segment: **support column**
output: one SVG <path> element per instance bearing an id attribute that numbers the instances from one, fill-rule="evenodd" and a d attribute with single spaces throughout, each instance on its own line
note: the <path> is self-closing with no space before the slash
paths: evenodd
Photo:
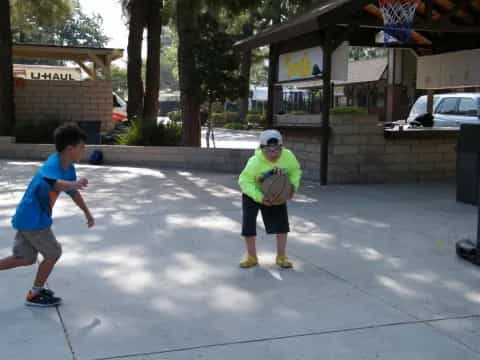
<path id="1" fill-rule="evenodd" d="M 322 113 L 321 142 L 320 176 L 320 181 L 321 185 L 327 185 L 328 181 L 328 163 L 329 159 L 328 155 L 330 135 L 330 113 L 332 93 L 331 79 L 332 63 L 332 56 L 333 48 L 332 44 L 331 33 L 328 28 L 325 32 L 325 38 L 323 46 L 323 90 Z"/>
<path id="2" fill-rule="evenodd" d="M 270 45 L 269 62 L 268 85 L 268 100 L 267 104 L 266 125 L 267 128 L 272 128 L 274 121 L 274 117 L 276 113 L 275 105 L 276 101 L 275 96 L 276 98 L 275 84 L 278 80 L 278 54 L 277 47 L 274 43 Z"/>

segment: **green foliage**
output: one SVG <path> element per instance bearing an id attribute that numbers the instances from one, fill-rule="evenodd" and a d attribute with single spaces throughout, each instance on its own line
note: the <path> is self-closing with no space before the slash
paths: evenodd
<path id="1" fill-rule="evenodd" d="M 239 130 L 243 130 L 247 128 L 247 126 L 243 124 L 239 123 L 226 123 L 223 127 L 226 129 Z"/>
<path id="2" fill-rule="evenodd" d="M 131 123 L 128 129 L 120 135 L 119 135 L 117 139 L 117 143 L 120 145 L 128 145 L 132 146 L 137 145 L 141 145 L 142 139 L 142 135 L 141 128 L 138 122 L 139 121 L 131 121 Z"/>
<path id="3" fill-rule="evenodd" d="M 207 12 L 201 15 L 199 21 L 199 27 L 201 30 L 199 46 L 197 50 L 197 68 L 199 77 L 201 80 L 201 90 L 203 100 L 209 103 L 219 102 L 223 103 L 228 99 L 235 100 L 239 95 L 241 86 L 246 79 L 241 79 L 238 71 L 239 67 L 239 57 L 233 48 L 234 38 L 225 32 L 224 32 L 216 18 Z"/>
<path id="4" fill-rule="evenodd" d="M 56 25 L 62 23 L 72 15 L 73 4 L 71 0 L 10 0 L 12 28 L 14 31 L 19 29 L 26 32 L 31 31 L 38 27 L 42 28 Z"/>
<path id="5" fill-rule="evenodd" d="M 364 60 L 387 56 L 387 49 L 381 48 L 376 48 L 356 47 L 350 47 L 349 56 L 350 60 L 358 61 L 359 60 Z"/>
<path id="6" fill-rule="evenodd" d="M 103 31 L 103 19 L 99 14 L 88 15 L 84 13 L 78 0 L 45 0 L 41 1 L 27 0 L 14 0 L 12 8 L 12 34 L 14 42 L 27 42 L 53 45 L 103 47 L 107 44 L 108 38 Z"/>
<path id="7" fill-rule="evenodd" d="M 40 143 L 49 144 L 53 143 L 53 135 L 54 131 L 63 121 L 56 119 L 45 119 L 40 121 L 38 120 L 25 120 L 16 122 L 14 131 L 17 143 L 31 143 L 36 144 Z"/>
<path id="8" fill-rule="evenodd" d="M 249 113 L 246 118 L 247 123 L 252 126 L 257 127 L 264 127 L 266 123 L 266 118 L 263 114 L 257 113 Z"/>
<path id="9" fill-rule="evenodd" d="M 173 111 L 168 113 L 168 116 L 172 122 L 177 123 L 181 123 L 182 119 L 182 115 L 181 111 Z"/>
<path id="10" fill-rule="evenodd" d="M 180 144 L 182 133 L 182 126 L 175 123 L 167 124 L 168 125 L 150 123 L 141 125 L 136 121 L 133 121 L 131 125 L 126 132 L 120 135 L 117 142 L 121 145 L 140 146 L 176 146 Z"/>
<path id="11" fill-rule="evenodd" d="M 123 68 L 113 65 L 111 68 L 111 72 L 112 86 L 114 91 L 124 98 L 126 98 L 128 94 L 127 89 L 128 91 L 127 82 L 128 84 L 127 77 L 127 69 Z"/>
<path id="12" fill-rule="evenodd" d="M 337 107 L 332 109 L 331 110 L 331 114 L 334 115 L 342 115 L 346 114 L 351 115 L 367 115 L 368 111 L 364 108 L 352 107 Z"/>
<path id="13" fill-rule="evenodd" d="M 239 113 L 235 112 L 224 112 L 220 113 L 212 113 L 210 119 L 215 127 L 223 127 L 225 124 L 230 123 L 238 123 L 240 122 L 240 118 Z"/>

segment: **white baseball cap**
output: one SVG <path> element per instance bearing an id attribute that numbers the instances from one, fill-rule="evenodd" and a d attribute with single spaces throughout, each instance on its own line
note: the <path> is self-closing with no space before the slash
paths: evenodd
<path id="1" fill-rule="evenodd" d="M 278 144 L 279 145 L 283 145 L 283 141 L 282 136 L 279 131 L 271 129 L 270 129 L 263 131 L 260 135 L 260 145 L 263 146 L 267 146 L 270 141 L 272 140 L 276 140 Z"/>

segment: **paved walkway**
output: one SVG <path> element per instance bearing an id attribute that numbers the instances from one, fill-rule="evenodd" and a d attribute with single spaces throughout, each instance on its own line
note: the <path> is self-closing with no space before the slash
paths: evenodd
<path id="1" fill-rule="evenodd" d="M 82 217 L 64 196 L 55 207 L 55 231 L 64 248 L 64 256 L 49 282 L 66 303 L 58 309 L 34 309 L 23 306 L 25 291 L 31 284 L 34 268 L 28 268 L 0 273 L 0 358 L 12 360 L 39 358 L 52 360 L 63 359 L 97 360 L 102 359 L 152 360 L 231 359 L 320 359 L 343 360 L 480 359 L 480 273 L 478 269 L 457 259 L 453 253 L 456 239 L 474 235 L 476 216 L 475 208 L 454 202 L 454 187 L 447 185 L 332 186 L 322 188 L 307 182 L 289 208 L 293 231 L 290 236 L 289 253 L 295 265 L 294 271 L 280 271 L 274 265 L 274 241 L 260 229 L 259 246 L 261 267 L 245 271 L 236 267 L 244 249 L 239 237 L 241 204 L 234 176 L 131 168 L 81 166 L 78 173 L 89 178 L 92 186 L 84 193 L 97 219 L 98 227 L 88 232 Z M 0 161 L 0 256 L 8 255 L 14 233 L 9 224 L 10 218 L 26 184 L 37 166 L 33 163 Z"/>
<path id="2" fill-rule="evenodd" d="M 252 130 L 234 130 L 219 128 L 215 128 L 214 131 L 216 148 L 241 149 L 254 149 L 258 147 L 259 141 L 259 136 L 262 131 Z M 206 128 L 202 128 L 202 136 L 201 140 L 203 149 L 207 147 L 206 138 Z M 210 139 L 210 147 L 213 148 L 213 144 Z"/>

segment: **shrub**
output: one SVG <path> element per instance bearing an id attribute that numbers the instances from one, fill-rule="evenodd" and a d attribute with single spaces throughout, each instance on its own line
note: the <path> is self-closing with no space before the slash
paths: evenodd
<path id="1" fill-rule="evenodd" d="M 63 121 L 56 119 L 47 119 L 43 120 L 25 120 L 16 122 L 14 131 L 17 143 L 32 143 L 36 144 L 41 143 L 51 144 L 54 142 L 53 135 L 54 131 Z"/>
<path id="2" fill-rule="evenodd" d="M 228 129 L 237 130 L 242 130 L 246 129 L 246 125 L 245 125 L 241 123 L 226 123 L 224 126 L 224 128 Z"/>
<path id="3" fill-rule="evenodd" d="M 212 113 L 210 119 L 213 123 L 215 127 L 223 127 L 225 124 L 230 123 L 236 123 L 240 122 L 240 117 L 238 112 L 225 112 L 221 113 Z"/>
<path id="4" fill-rule="evenodd" d="M 249 113 L 247 116 L 246 120 L 247 122 L 250 126 L 259 127 L 264 127 L 266 122 L 266 118 L 263 114 Z"/>
<path id="5" fill-rule="evenodd" d="M 139 125 L 137 121 L 131 121 L 131 123 L 127 130 L 118 136 L 117 141 L 118 144 L 123 145 L 128 145 L 132 146 L 137 145 L 141 145 L 141 130 Z"/>
<path id="6" fill-rule="evenodd" d="M 182 121 L 182 115 L 181 111 L 173 111 L 168 113 L 168 116 L 172 122 L 177 123 L 183 122 Z"/>
<path id="7" fill-rule="evenodd" d="M 182 137 L 182 129 L 181 125 L 172 122 L 172 123 L 166 125 L 162 124 L 147 124 L 142 127 L 138 122 L 134 121 L 125 133 L 121 134 L 118 138 L 117 142 L 122 145 L 139 146 L 176 146 L 180 144 Z"/>
<path id="8" fill-rule="evenodd" d="M 367 115 L 367 109 L 363 108 L 353 107 L 337 107 L 332 109 L 331 110 L 331 114 L 334 115 L 342 115 L 346 114 L 351 115 Z"/>

